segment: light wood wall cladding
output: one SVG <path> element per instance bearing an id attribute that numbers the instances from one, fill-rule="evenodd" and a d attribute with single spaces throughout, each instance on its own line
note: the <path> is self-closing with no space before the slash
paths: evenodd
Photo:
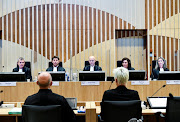
<path id="1" fill-rule="evenodd" d="M 175 67 L 179 67 L 179 58 L 177 58 L 176 52 L 179 50 L 180 44 L 179 30 L 180 24 L 179 14 L 180 10 L 180 1 L 178 0 L 149 0 L 145 1 L 145 3 L 146 8 L 145 11 L 145 26 L 149 31 L 149 39 L 150 43 L 149 47 L 151 51 L 152 49 L 152 57 L 148 57 L 150 58 L 150 64 L 152 60 L 156 60 L 157 58 L 161 56 L 165 58 L 167 61 L 167 67 L 172 71 L 178 69 Z"/>
<path id="2" fill-rule="evenodd" d="M 110 85 L 111 85 L 111 82 L 100 82 L 100 85 L 96 86 L 83 86 L 82 87 L 81 82 L 59 82 L 59 86 L 52 86 L 51 88 L 53 92 L 64 96 L 65 97 L 76 97 L 78 101 L 101 101 L 104 91 L 108 90 Z M 6 102 L 24 102 L 27 97 L 28 96 L 37 93 L 39 89 L 38 85 L 34 82 L 22 83 L 24 82 L 17 82 L 17 86 L 11 87 L 13 86 L 0 86 L 0 89 L 4 91 L 3 92 L 2 94 L 1 92 L 0 99 Z M 135 90 L 137 90 L 142 101 L 146 101 L 148 96 L 152 96 L 157 90 L 165 84 L 166 84 L 166 81 L 150 81 L 150 84 L 148 85 L 131 85 L 131 81 L 127 83 L 127 88 Z M 180 96 L 180 86 L 178 85 L 166 85 L 166 87 L 162 89 L 154 96 L 169 96 L 169 93 L 171 93 L 175 96 Z M 117 88 L 116 87 L 116 83 L 114 82 L 111 87 L 111 89 Z"/>
<path id="3" fill-rule="evenodd" d="M 114 35 L 114 30 L 119 28 L 130 29 L 131 25 L 134 30 L 135 27 L 130 24 L 126 27 L 127 22 L 122 20 L 121 18 L 115 17 L 115 23 L 113 21 L 114 15 L 108 13 L 104 11 L 97 10 L 94 8 L 85 6 L 85 7 L 78 5 L 72 5 L 72 9 L 70 4 L 63 4 L 63 9 L 61 4 L 59 4 L 59 13 L 58 10 L 58 4 L 47 4 L 47 11 L 44 4 L 41 10 L 41 5 L 35 6 L 29 8 L 29 15 L 28 12 L 28 8 L 25 8 L 25 18 L 24 15 L 23 10 L 17 10 L 17 30 L 15 30 L 15 12 L 12 12 L 12 19 L 10 14 L 4 16 L 4 40 L 12 41 L 15 42 L 15 38 L 17 38 L 17 43 L 26 47 L 31 47 L 29 48 L 41 54 L 49 59 L 51 59 L 52 56 L 57 55 L 59 56 L 61 61 L 63 56 L 65 63 L 70 57 L 71 46 L 72 48 L 72 56 L 85 50 L 94 45 L 97 45 L 97 43 L 101 43 L 105 41 L 105 35 L 107 35 L 107 40 L 113 39 Z M 106 19 L 107 27 L 105 29 L 105 20 Z M 11 18 L 12 20 L 12 28 L 13 30 L 11 31 Z M 122 27 L 122 22 L 124 22 L 124 27 Z M 2 23 L 2 18 L 0 18 L 0 22 Z M 28 43 L 28 37 L 31 40 Z M 2 24 L 0 24 L 0 28 L 2 28 Z M 74 12 L 76 7 L 76 13 Z M 6 21 L 7 18 L 10 21 Z M 61 14 L 63 10 L 63 15 Z M 42 17 L 40 16 L 42 12 Z M 28 23 L 30 24 L 28 28 Z M 119 22 L 119 27 L 117 26 Z M 114 24 L 116 25 L 114 29 Z M 13 37 L 11 38 L 11 33 Z M 47 37 L 47 42 L 45 41 Z M 108 26 L 111 25 L 111 28 Z M 17 35 L 14 33 L 17 32 Z M 47 25 L 47 31 L 46 27 Z M 108 34 L 111 33 L 111 35 Z M 25 20 L 25 25 L 24 23 Z M 102 21 L 102 26 L 101 24 Z M 7 29 L 8 26 L 8 31 Z M 106 14 L 106 18 L 105 17 Z"/>

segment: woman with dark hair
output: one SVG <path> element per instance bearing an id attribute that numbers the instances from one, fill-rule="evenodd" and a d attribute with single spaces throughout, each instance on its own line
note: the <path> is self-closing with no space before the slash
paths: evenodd
<path id="1" fill-rule="evenodd" d="M 169 71 L 168 67 L 167 69 L 166 61 L 163 57 L 159 57 L 156 62 L 156 65 L 154 69 L 153 68 L 152 77 L 153 79 L 157 79 L 159 75 L 159 71 Z"/>
<path id="2" fill-rule="evenodd" d="M 127 68 L 129 70 L 136 70 L 132 67 L 131 66 L 131 62 L 129 58 L 126 57 L 122 59 L 122 67 Z"/>

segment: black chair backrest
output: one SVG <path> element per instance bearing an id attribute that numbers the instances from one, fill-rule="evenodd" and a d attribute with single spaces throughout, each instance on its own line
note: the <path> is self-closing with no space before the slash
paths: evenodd
<path id="1" fill-rule="evenodd" d="M 52 62 L 49 62 L 49 67 L 53 66 Z M 62 67 L 62 62 L 59 62 L 59 66 Z"/>
<path id="2" fill-rule="evenodd" d="M 103 110 L 103 118 L 105 122 L 128 122 L 130 119 L 135 118 L 140 119 L 142 114 L 141 101 L 139 100 L 134 100 L 130 101 L 105 101 L 101 103 L 101 106 Z"/>
<path id="3" fill-rule="evenodd" d="M 25 66 L 31 69 L 31 62 L 27 61 L 25 62 Z M 18 65 L 17 66 L 18 68 Z"/>
<path id="4" fill-rule="evenodd" d="M 152 60 L 152 70 L 155 68 L 156 64 L 156 60 Z"/>
<path id="5" fill-rule="evenodd" d="M 120 60 L 118 61 L 117 62 L 117 67 L 122 67 L 122 61 Z"/>
<path id="6" fill-rule="evenodd" d="M 89 65 L 90 65 L 89 62 L 90 61 L 85 61 L 85 67 Z M 97 61 L 96 60 L 95 65 L 99 66 L 99 61 Z"/>
<path id="7" fill-rule="evenodd" d="M 167 100 L 166 115 L 166 121 L 169 122 L 179 122 L 180 120 L 180 97 L 168 97 Z"/>
<path id="8" fill-rule="evenodd" d="M 55 105 L 43 106 L 27 105 L 23 105 L 22 108 L 22 112 L 23 122 L 62 122 L 62 118 L 61 114 L 62 114 L 61 110 L 61 106 L 59 105 Z"/>

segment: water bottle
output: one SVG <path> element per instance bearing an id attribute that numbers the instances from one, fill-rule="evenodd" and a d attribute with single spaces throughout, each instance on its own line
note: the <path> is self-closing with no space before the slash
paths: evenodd
<path id="1" fill-rule="evenodd" d="M 69 81 L 69 73 L 67 71 L 65 75 L 65 80 L 68 81 Z"/>
<path id="2" fill-rule="evenodd" d="M 73 81 L 77 81 L 77 73 L 73 73 Z"/>

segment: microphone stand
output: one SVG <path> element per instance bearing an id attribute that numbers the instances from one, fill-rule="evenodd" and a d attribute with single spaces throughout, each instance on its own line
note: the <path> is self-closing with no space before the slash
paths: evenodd
<path id="1" fill-rule="evenodd" d="M 3 103 L 3 102 L 2 100 L 0 103 L 0 107 Z M 2 90 L 0 92 L 1 93 L 4 91 Z"/>
<path id="2" fill-rule="evenodd" d="M 164 87 L 166 87 L 166 85 L 164 85 L 158 89 L 151 97 L 153 97 L 158 91 Z"/>
<path id="3" fill-rule="evenodd" d="M 113 82 L 114 82 L 112 78 L 111 84 L 109 88 L 110 89 Z"/>

